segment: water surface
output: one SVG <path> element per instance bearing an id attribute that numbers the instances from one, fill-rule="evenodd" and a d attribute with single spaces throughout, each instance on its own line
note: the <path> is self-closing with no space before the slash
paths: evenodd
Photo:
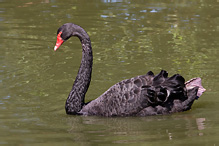
<path id="1" fill-rule="evenodd" d="M 187 0 L 181 1 L 152 1 L 141 0 L 133 2 L 129 0 L 104 0 L 96 1 L 76 0 L 72 1 L 42 0 L 33 1 L 27 0 L 0 0 L 0 31 L 0 56 L 1 60 L 0 73 L 0 144 L 23 144 L 78 145 L 115 144 L 119 145 L 123 144 L 134 145 L 218 145 L 219 129 L 218 123 L 219 107 L 218 88 L 219 78 L 218 73 L 219 69 L 218 48 L 218 15 L 216 11 L 217 1 L 197 0 L 191 1 Z M 119 81 L 138 75 L 144 74 L 151 69 L 156 74 L 162 69 L 167 70 L 171 76 L 177 72 L 184 76 L 186 80 L 198 76 L 203 79 L 203 85 L 208 91 L 193 105 L 192 110 L 186 112 L 163 116 L 114 118 L 72 116 L 66 115 L 64 109 L 65 101 L 71 88 L 79 67 L 81 56 L 81 48 L 80 41 L 76 38 L 72 38 L 63 44 L 57 52 L 52 51 L 56 40 L 56 31 L 63 23 L 72 22 L 85 28 L 91 38 L 94 55 L 94 62 L 91 86 L 86 96 L 86 102 L 95 99 L 111 86 Z"/>

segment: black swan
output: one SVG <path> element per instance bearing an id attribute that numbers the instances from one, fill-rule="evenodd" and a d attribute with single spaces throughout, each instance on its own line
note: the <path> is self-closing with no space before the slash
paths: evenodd
<path id="1" fill-rule="evenodd" d="M 56 44 L 54 48 L 55 51 L 60 47 L 62 43 L 69 39 L 71 36 L 75 36 L 79 38 L 81 42 L 82 46 L 82 58 L 80 66 L 78 73 L 66 102 L 65 108 L 67 114 L 76 115 L 88 115 L 105 116 L 109 117 L 114 116 L 138 116 L 161 115 L 168 114 L 185 111 L 190 109 L 195 99 L 198 99 L 205 90 L 202 86 L 200 78 L 194 78 L 186 82 L 182 76 L 178 74 L 173 75 L 172 77 L 168 77 L 168 73 L 162 69 L 158 75 L 154 75 L 152 71 L 149 71 L 147 74 L 134 77 L 133 78 L 124 80 L 116 84 L 111 87 L 104 93 L 99 97 L 87 103 L 84 102 L 86 92 L 87 92 L 91 79 L 93 59 L 91 43 L 89 36 L 83 28 L 75 24 L 71 23 L 66 23 L 59 28 L 57 32 L 57 40 Z"/>

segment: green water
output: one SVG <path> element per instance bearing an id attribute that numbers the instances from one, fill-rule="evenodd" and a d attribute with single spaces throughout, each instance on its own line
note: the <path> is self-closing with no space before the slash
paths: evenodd
<path id="1" fill-rule="evenodd" d="M 197 0 L 171 1 L 140 0 L 136 1 L 126 0 L 104 0 L 100 1 L 86 0 L 67 0 L 63 1 L 53 0 L 0 0 L 0 59 L 1 63 L 0 70 L 0 144 L 35 145 L 43 144 L 48 145 L 123 145 L 198 145 L 215 146 L 219 145 L 219 101 L 218 94 L 219 78 L 218 74 L 219 68 L 218 52 L 219 48 L 218 40 L 218 13 L 216 9 L 218 1 Z M 192 110 L 186 112 L 163 116 L 114 118 L 72 116 L 66 115 L 64 109 L 65 101 L 71 88 L 79 67 L 81 56 L 81 48 L 80 41 L 76 38 L 72 38 L 63 44 L 57 52 L 52 51 L 56 41 L 56 31 L 63 23 L 72 22 L 81 26 L 89 33 L 92 42 L 94 59 L 92 82 L 86 97 L 86 101 L 94 99 L 100 95 L 110 87 L 119 81 L 143 74 L 150 70 L 157 73 L 162 69 L 167 70 L 171 76 L 177 72 L 184 76 L 186 80 L 198 76 L 203 79 L 203 85 L 207 90 L 199 100 L 194 103 Z"/>

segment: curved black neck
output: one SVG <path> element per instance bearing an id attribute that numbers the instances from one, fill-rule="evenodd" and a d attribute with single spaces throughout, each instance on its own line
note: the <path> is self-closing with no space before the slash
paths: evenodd
<path id="1" fill-rule="evenodd" d="M 77 76 L 75 80 L 71 91 L 66 101 L 65 109 L 67 114 L 77 114 L 82 108 L 84 104 L 84 101 L 85 95 L 88 89 L 91 79 L 92 69 L 93 59 L 91 43 L 89 38 L 87 34 L 86 33 L 87 37 L 83 39 L 78 36 L 81 42 L 82 46 L 82 56 L 81 63 Z"/>

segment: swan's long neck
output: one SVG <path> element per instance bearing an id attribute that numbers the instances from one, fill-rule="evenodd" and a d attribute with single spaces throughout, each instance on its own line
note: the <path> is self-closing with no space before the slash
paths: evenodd
<path id="1" fill-rule="evenodd" d="M 82 56 L 81 63 L 77 76 L 75 80 L 71 91 L 66 101 L 65 109 L 67 114 L 77 114 L 82 108 L 84 104 L 85 95 L 87 91 L 91 80 L 92 68 L 93 59 L 91 43 L 89 38 L 83 39 L 79 37 L 80 41 L 81 39 L 82 49 Z"/>

